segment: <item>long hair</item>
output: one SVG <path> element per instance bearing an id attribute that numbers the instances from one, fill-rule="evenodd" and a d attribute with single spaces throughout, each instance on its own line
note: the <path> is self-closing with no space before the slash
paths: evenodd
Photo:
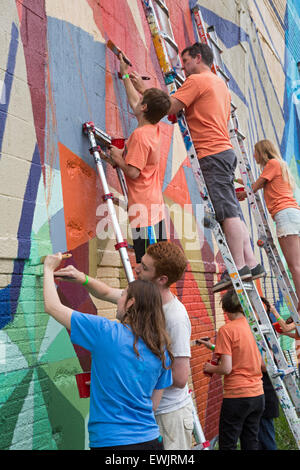
<path id="1" fill-rule="evenodd" d="M 139 358 L 139 353 L 136 346 L 139 337 L 142 339 L 153 354 L 160 358 L 165 369 L 165 351 L 166 349 L 172 362 L 173 356 L 170 350 L 170 339 L 166 330 L 165 318 L 162 306 L 161 294 L 157 286 L 152 281 L 136 280 L 128 284 L 126 304 L 130 299 L 134 298 L 135 302 L 126 311 L 121 321 L 123 324 L 131 327 L 134 337 L 134 342 L 133 347 L 136 354 Z"/>
<path id="2" fill-rule="evenodd" d="M 257 154 L 259 158 L 259 165 L 263 169 L 270 159 L 276 159 L 280 163 L 282 174 L 283 180 L 288 183 L 293 191 L 295 187 L 295 181 L 292 175 L 286 162 L 282 158 L 280 154 L 276 149 L 272 142 L 266 139 L 265 139 L 256 143 L 254 147 Z"/>

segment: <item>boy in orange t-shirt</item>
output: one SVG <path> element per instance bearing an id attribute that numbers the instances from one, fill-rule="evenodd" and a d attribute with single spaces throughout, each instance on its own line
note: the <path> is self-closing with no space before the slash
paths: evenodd
<path id="1" fill-rule="evenodd" d="M 241 306 L 235 292 L 231 289 L 222 298 L 222 308 L 227 314 L 230 321 L 221 327 L 217 334 L 215 353 L 219 358 L 218 366 L 208 363 L 204 364 L 204 373 L 224 375 L 224 396 L 221 410 L 219 426 L 219 450 L 236 450 L 237 442 L 240 437 L 241 450 L 259 450 L 258 436 L 260 421 L 264 408 L 264 396 L 262 378 L 262 359 L 249 325 L 242 312 Z"/>
<path id="2" fill-rule="evenodd" d="M 141 98 L 132 84 L 128 72 L 128 65 L 124 62 L 122 54 L 120 54 L 120 71 L 125 87 L 129 103 L 138 121 L 138 125 L 129 138 L 124 151 L 112 146 L 110 150 L 110 157 L 123 171 L 125 176 L 128 190 L 128 215 L 132 233 L 136 261 L 139 265 L 148 245 L 160 241 L 166 241 L 166 229 L 164 219 L 164 205 L 159 175 L 159 166 L 161 146 L 161 130 L 159 124 L 160 119 L 167 114 L 170 107 L 170 100 L 168 95 L 161 90 L 154 88 L 147 89 Z"/>

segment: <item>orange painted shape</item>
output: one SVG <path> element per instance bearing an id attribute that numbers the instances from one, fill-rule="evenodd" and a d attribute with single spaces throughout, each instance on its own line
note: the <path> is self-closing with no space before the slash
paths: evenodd
<path id="1" fill-rule="evenodd" d="M 67 249 L 71 250 L 85 243 L 96 236 L 96 226 L 98 221 L 96 217 L 96 210 L 98 206 L 102 201 L 101 197 L 103 192 L 99 190 L 98 179 L 96 172 L 79 157 L 62 144 L 58 144 L 59 149 L 61 176 L 63 196 Z"/>
<path id="2" fill-rule="evenodd" d="M 181 166 L 165 190 L 164 195 L 169 198 L 183 207 L 186 203 L 191 205 L 191 201 L 186 179 L 183 166 Z"/>

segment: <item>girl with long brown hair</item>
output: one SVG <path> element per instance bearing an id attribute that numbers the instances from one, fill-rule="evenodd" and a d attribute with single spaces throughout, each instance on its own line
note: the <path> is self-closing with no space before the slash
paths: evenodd
<path id="1" fill-rule="evenodd" d="M 172 385 L 172 380 L 170 342 L 165 327 L 165 319 L 162 307 L 161 295 L 158 288 L 153 282 L 138 280 L 131 282 L 119 298 L 117 308 L 117 321 L 112 321 L 100 316 L 77 312 L 63 305 L 58 296 L 54 281 L 54 272 L 62 260 L 62 253 L 47 256 L 44 265 L 44 295 L 45 311 L 64 326 L 71 330 L 71 342 L 91 351 L 92 361 L 90 396 L 90 416 L 88 428 L 90 437 L 90 448 L 104 450 L 162 450 L 163 446 L 159 434 L 159 429 L 154 416 L 154 411 L 158 405 L 164 389 Z"/>
<path id="2" fill-rule="evenodd" d="M 264 196 L 268 210 L 276 225 L 276 232 L 281 249 L 285 258 L 293 279 L 298 299 L 298 311 L 300 314 L 300 212 L 300 208 L 293 194 L 295 187 L 295 181 L 286 162 L 282 158 L 279 152 L 271 141 L 265 139 L 256 143 L 254 147 L 254 157 L 257 164 L 261 167 L 262 171 L 261 175 L 252 186 L 254 192 L 260 189 L 264 189 Z"/>

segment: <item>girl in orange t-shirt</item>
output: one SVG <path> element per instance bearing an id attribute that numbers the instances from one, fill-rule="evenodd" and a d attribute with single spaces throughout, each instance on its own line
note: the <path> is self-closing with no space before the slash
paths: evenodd
<path id="1" fill-rule="evenodd" d="M 260 176 L 252 186 L 254 192 L 260 189 L 264 189 L 264 196 L 268 210 L 276 225 L 276 232 L 280 246 L 292 276 L 299 301 L 298 306 L 298 311 L 300 314 L 300 212 L 300 208 L 293 194 L 295 184 L 294 179 L 290 172 L 287 164 L 282 158 L 271 141 L 267 140 L 261 140 L 254 145 L 254 157 L 257 163 L 263 170 Z M 241 201 L 245 196 L 238 196 Z M 242 180 L 236 180 L 240 183 Z"/>

